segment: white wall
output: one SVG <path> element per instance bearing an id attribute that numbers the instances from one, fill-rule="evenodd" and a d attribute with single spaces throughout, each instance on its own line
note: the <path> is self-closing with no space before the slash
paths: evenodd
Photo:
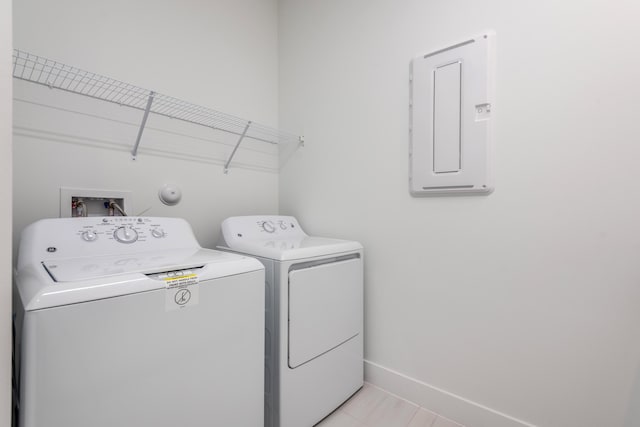
<path id="1" fill-rule="evenodd" d="M 11 67 L 12 29 L 10 0 L 0 0 L 0 7 L 0 199 L 4 201 L 4 209 L 0 210 L 0 269 L 2 277 L 0 279 L 0 350 L 0 405 L 0 425 L 11 425 L 11 328 L 12 323 L 11 318 L 11 273 L 12 269 L 11 252 L 11 236 L 12 232 L 11 209 L 12 178 L 11 151 L 11 141 L 12 105 L 11 100 L 12 88 Z"/>
<path id="2" fill-rule="evenodd" d="M 222 165 L 237 139 L 205 128 L 151 117 L 144 132 L 137 161 L 132 161 L 130 154 L 143 113 L 15 80 L 14 217 L 14 247 L 24 226 L 40 218 L 58 216 L 60 186 L 133 191 L 134 215 L 143 211 L 149 216 L 181 216 L 190 221 L 202 245 L 212 247 L 217 241 L 219 224 L 226 216 L 261 212 L 276 213 L 278 192 L 277 153 L 262 144 L 243 144 L 227 176 L 222 173 Z M 144 1 L 93 1 L 67 0 L 52 2 L 41 0 L 20 0 L 14 6 L 14 46 L 19 49 L 271 126 L 277 125 L 277 5 L 275 0 L 220 0 L 205 2 L 194 0 L 166 2 Z M 158 189 L 166 183 L 175 183 L 183 190 L 183 200 L 177 207 L 165 207 L 157 198 Z"/>
<path id="3" fill-rule="evenodd" d="M 286 166 L 280 176 L 280 213 L 296 215 L 310 233 L 361 240 L 365 247 L 365 351 L 370 379 L 391 378 L 386 386 L 415 386 L 427 396 L 423 403 L 470 426 L 531 425 L 562 427 L 611 427 L 637 425 L 638 383 L 640 364 L 640 243 L 639 129 L 638 112 L 640 61 L 638 51 L 640 4 L 634 0 L 549 1 L 379 0 L 313 1 L 280 0 L 280 126 L 303 129 L 307 145 Z M 408 74 L 410 58 L 466 39 L 492 27 L 497 33 L 496 192 L 488 197 L 411 198 L 408 191 Z"/>

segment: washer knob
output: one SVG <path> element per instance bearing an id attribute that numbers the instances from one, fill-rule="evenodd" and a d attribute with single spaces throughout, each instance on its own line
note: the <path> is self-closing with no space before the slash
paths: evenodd
<path id="1" fill-rule="evenodd" d="M 276 229 L 273 223 L 269 221 L 264 221 L 262 224 L 262 226 L 263 230 L 269 233 L 271 233 L 275 232 Z"/>
<path id="2" fill-rule="evenodd" d="M 281 221 L 280 220 L 279 225 L 282 230 L 286 230 L 287 229 L 287 225 L 283 222 L 285 221 Z"/>
<path id="3" fill-rule="evenodd" d="M 84 231 L 81 236 L 82 236 L 83 240 L 87 241 L 88 242 L 94 241 L 96 240 L 98 236 L 96 232 L 93 230 L 86 230 L 88 231 Z"/>
<path id="4" fill-rule="evenodd" d="M 161 229 L 155 228 L 151 230 L 151 232 L 152 236 L 156 238 L 161 238 L 165 236 L 165 232 Z"/>
<path id="5" fill-rule="evenodd" d="M 125 243 L 133 243 L 138 239 L 138 235 L 136 231 L 130 226 L 124 226 L 117 228 L 114 232 L 114 237 L 118 242 Z"/>

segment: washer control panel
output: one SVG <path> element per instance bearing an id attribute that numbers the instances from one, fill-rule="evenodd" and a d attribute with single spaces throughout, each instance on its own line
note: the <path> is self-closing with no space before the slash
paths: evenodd
<path id="1" fill-rule="evenodd" d="M 23 231 L 32 234 L 24 250 L 44 255 L 41 259 L 58 259 L 64 257 L 109 255 L 147 251 L 151 252 L 169 250 L 176 248 L 200 247 L 189 224 L 185 220 L 177 218 L 131 217 L 114 217 L 58 218 L 41 220 L 31 225 L 29 230 Z"/>
<path id="2" fill-rule="evenodd" d="M 162 239 L 168 237 L 162 225 L 156 219 L 155 223 L 151 218 L 133 217 L 103 217 L 96 221 L 91 222 L 89 218 L 83 218 L 89 224 L 83 224 L 76 232 L 85 242 L 93 242 L 104 239 L 111 240 L 124 244 L 131 244 L 140 241 L 144 241 L 151 237 L 155 239 Z"/>

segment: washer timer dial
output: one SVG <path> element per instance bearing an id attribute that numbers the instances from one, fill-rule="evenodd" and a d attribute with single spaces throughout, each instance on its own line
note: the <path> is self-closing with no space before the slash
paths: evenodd
<path id="1" fill-rule="evenodd" d="M 126 225 L 118 228 L 114 231 L 114 237 L 118 242 L 125 243 L 132 243 L 138 240 L 138 233 L 130 226 Z"/>

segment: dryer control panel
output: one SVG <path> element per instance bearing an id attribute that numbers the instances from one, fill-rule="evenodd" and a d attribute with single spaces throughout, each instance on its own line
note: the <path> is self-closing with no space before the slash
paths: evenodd
<path id="1" fill-rule="evenodd" d="M 260 216 L 252 216 L 230 217 L 222 222 L 222 237 L 217 247 L 221 249 L 281 261 L 347 253 L 363 250 L 359 242 L 344 240 L 309 236 L 301 228 L 297 220 L 290 216 L 275 216 L 264 215 Z"/>
<path id="2" fill-rule="evenodd" d="M 237 239 L 248 240 L 281 239 L 294 239 L 307 237 L 307 234 L 303 231 L 295 218 L 291 216 L 268 216 L 244 216 L 227 218 L 222 224 L 222 232 L 225 240 L 229 243 Z"/>

